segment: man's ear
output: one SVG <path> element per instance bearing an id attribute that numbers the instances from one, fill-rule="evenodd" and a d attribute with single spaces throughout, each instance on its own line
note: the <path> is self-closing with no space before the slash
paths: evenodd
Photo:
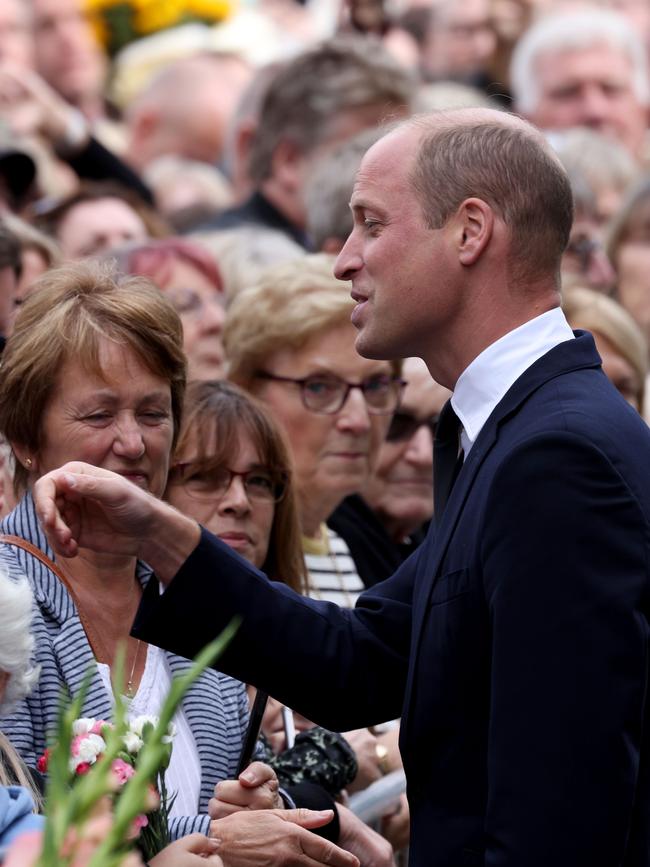
<path id="1" fill-rule="evenodd" d="M 459 234 L 458 249 L 459 260 L 462 265 L 468 266 L 476 264 L 492 238 L 494 227 L 494 213 L 491 207 L 484 201 L 478 198 L 470 198 L 463 201 L 456 214 Z"/>
<path id="2" fill-rule="evenodd" d="M 142 108 L 137 114 L 134 114 L 131 124 L 131 147 L 141 147 L 145 142 L 148 147 L 150 139 L 160 124 L 160 112 L 152 107 Z"/>
<path id="3" fill-rule="evenodd" d="M 304 179 L 303 175 L 305 163 L 304 155 L 295 143 L 286 139 L 282 139 L 275 148 L 272 157 L 272 177 L 283 189 L 293 192 L 302 190 Z"/>

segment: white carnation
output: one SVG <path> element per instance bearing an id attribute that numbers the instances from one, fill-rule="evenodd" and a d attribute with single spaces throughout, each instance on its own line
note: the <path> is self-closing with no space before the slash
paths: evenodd
<path id="1" fill-rule="evenodd" d="M 90 732 L 96 721 L 94 718 L 79 718 L 73 722 L 72 730 L 74 736 L 84 735 Z"/>
<path id="2" fill-rule="evenodd" d="M 124 736 L 123 740 L 126 751 L 132 755 L 134 755 L 138 753 L 144 744 L 143 740 L 133 731 L 129 731 Z"/>
<path id="3" fill-rule="evenodd" d="M 78 763 L 83 762 L 94 763 L 99 755 L 100 755 L 106 750 L 106 744 L 104 740 L 101 736 L 94 734 L 88 734 L 79 744 L 77 757 Z"/>
<path id="4" fill-rule="evenodd" d="M 141 738 L 143 730 L 145 724 L 150 723 L 154 728 L 158 723 L 158 717 L 153 715 L 141 715 L 130 720 L 129 725 L 130 731 Z"/>
<path id="5" fill-rule="evenodd" d="M 171 721 L 168 726 L 167 733 L 166 735 L 162 737 L 162 743 L 167 744 L 171 743 L 176 736 L 177 730 L 175 723 Z"/>

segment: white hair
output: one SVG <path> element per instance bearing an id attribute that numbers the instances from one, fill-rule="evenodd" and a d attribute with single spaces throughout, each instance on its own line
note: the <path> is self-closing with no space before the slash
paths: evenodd
<path id="1" fill-rule="evenodd" d="M 539 56 L 546 54 L 556 55 L 572 49 L 586 49 L 598 44 L 605 43 L 618 50 L 631 60 L 633 74 L 632 85 L 638 99 L 644 106 L 650 102 L 650 84 L 647 59 L 643 42 L 625 17 L 613 11 L 591 8 L 567 13 L 556 13 L 545 16 L 531 26 L 520 39 L 513 53 L 510 68 L 510 85 L 516 110 L 528 115 L 532 114 L 537 107 L 540 97 L 539 78 L 535 67 Z"/>
<path id="2" fill-rule="evenodd" d="M 0 671 L 9 674 L 9 679 L 3 696 L 0 697 L 0 716 L 6 715 L 14 704 L 26 696 L 31 690 L 39 674 L 38 667 L 34 666 L 32 660 L 34 641 L 31 631 L 33 596 L 27 579 L 13 580 L 8 576 L 4 566 L 0 561 Z"/>

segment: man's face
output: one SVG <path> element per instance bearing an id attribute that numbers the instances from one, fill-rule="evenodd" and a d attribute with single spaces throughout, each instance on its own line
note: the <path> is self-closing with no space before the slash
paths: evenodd
<path id="1" fill-rule="evenodd" d="M 585 285 L 597 291 L 609 292 L 616 281 L 615 272 L 606 252 L 603 241 L 603 228 L 594 216 L 576 211 L 568 244 L 561 259 L 561 269 L 563 285 L 567 285 L 567 279 L 581 285 Z"/>
<path id="2" fill-rule="evenodd" d="M 441 11 L 430 28 L 425 45 L 423 62 L 429 74 L 437 78 L 449 77 L 460 80 L 469 79 L 474 75 L 484 70 L 494 51 L 496 42 L 495 35 L 491 25 L 489 3 L 485 0 L 465 0 L 458 2 L 445 3 L 446 8 Z"/>
<path id="3" fill-rule="evenodd" d="M 26 68 L 31 68 L 33 64 L 33 45 L 24 0 L 4 0 L 0 5 L 0 61 L 7 62 Z"/>
<path id="4" fill-rule="evenodd" d="M 640 103 L 633 86 L 633 69 L 628 57 L 605 43 L 586 48 L 547 53 L 540 56 L 535 64 L 540 95 L 538 104 L 528 119 L 542 129 L 554 130 L 582 126 L 592 128 L 622 143 L 634 156 L 639 156 L 645 136 L 647 123 L 647 108 Z"/>
<path id="5" fill-rule="evenodd" d="M 76 103 L 87 93 L 100 93 L 103 87 L 106 70 L 106 63 L 102 50 L 97 42 L 83 7 L 81 0 L 32 0 L 33 14 L 33 27 L 37 70 L 49 84 L 69 101 Z"/>
<path id="6" fill-rule="evenodd" d="M 421 134 L 418 128 L 406 127 L 389 134 L 370 149 L 362 162 L 352 195 L 353 229 L 336 262 L 335 273 L 339 279 L 351 280 L 353 287 L 352 296 L 357 303 L 352 315 L 352 321 L 358 331 L 356 346 L 361 355 L 371 358 L 397 358 L 412 355 L 428 357 L 436 337 L 457 311 L 457 295 L 450 283 L 453 273 L 452 249 L 449 228 L 430 229 L 426 226 L 420 203 L 412 187 L 409 177 Z"/>

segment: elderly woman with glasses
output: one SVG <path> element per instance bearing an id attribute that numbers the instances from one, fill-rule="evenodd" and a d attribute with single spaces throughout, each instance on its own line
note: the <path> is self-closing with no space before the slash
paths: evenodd
<path id="1" fill-rule="evenodd" d="M 355 305 L 350 295 L 351 284 L 334 279 L 332 256 L 312 254 L 265 270 L 256 284 L 238 293 L 229 306 L 224 339 L 229 365 L 229 378 L 262 400 L 279 420 L 287 434 L 293 458 L 304 555 L 308 573 L 307 595 L 351 607 L 365 586 L 346 542 L 327 522 L 344 497 L 365 489 L 376 467 L 380 448 L 402 394 L 401 362 L 364 359 L 355 350 L 356 332 L 349 318 Z M 387 750 L 364 730 L 346 735 L 355 750 L 360 770 L 352 789 L 376 780 L 394 765 L 387 762 Z"/>
<path id="2" fill-rule="evenodd" d="M 268 269 L 255 285 L 239 293 L 230 305 L 224 338 L 231 379 L 266 403 L 287 432 L 295 466 L 299 509 L 309 581 L 308 594 L 352 607 L 363 586 L 345 543 L 327 524 L 328 518 L 345 496 L 363 489 L 375 467 L 379 450 L 403 390 L 399 362 L 363 359 L 355 350 L 355 330 L 349 319 L 354 305 L 350 295 L 350 286 L 332 277 L 333 258 L 325 255 L 312 255 Z"/>
<path id="3" fill-rule="evenodd" d="M 433 380 L 424 362 L 417 357 L 404 360 L 403 373 L 407 383 L 399 406 L 392 417 L 385 441 L 381 445 L 375 470 L 361 493 L 347 497 L 330 518 L 329 523 L 346 541 L 364 584 L 369 586 L 389 578 L 423 540 L 426 526 L 433 514 L 433 444 L 439 415 L 451 392 Z"/>

